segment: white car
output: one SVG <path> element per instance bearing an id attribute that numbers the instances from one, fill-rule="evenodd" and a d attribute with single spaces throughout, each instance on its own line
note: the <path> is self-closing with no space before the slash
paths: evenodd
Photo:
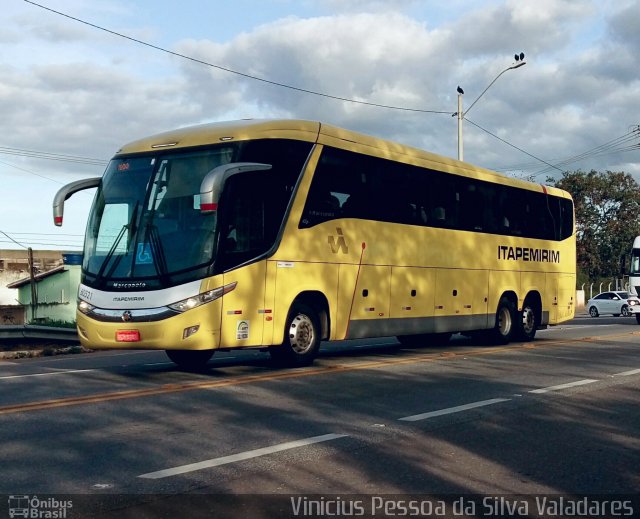
<path id="1" fill-rule="evenodd" d="M 640 314 L 640 299 L 624 291 L 608 291 L 597 295 L 587 301 L 586 307 L 591 317 L 597 317 L 602 314 L 611 314 L 616 317 L 620 315 L 627 316 L 638 314 L 637 319 Z"/>

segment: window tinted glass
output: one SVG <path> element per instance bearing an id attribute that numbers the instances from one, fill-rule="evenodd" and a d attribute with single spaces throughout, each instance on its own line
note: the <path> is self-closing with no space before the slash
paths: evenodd
<path id="1" fill-rule="evenodd" d="M 260 140 L 247 142 L 243 145 L 239 160 L 269 164 L 273 167 L 269 170 L 236 174 L 227 179 L 219 204 L 220 224 L 219 248 L 214 271 L 219 272 L 232 268 L 255 258 L 269 251 L 275 243 L 294 189 L 312 146 L 310 143 L 295 141 Z"/>
<path id="2" fill-rule="evenodd" d="M 436 171 L 332 148 L 325 147 L 315 173 L 299 227 L 304 228 L 337 218 L 355 218 L 496 234 L 555 240 L 563 240 L 573 234 L 573 206 L 571 201 L 546 194 Z"/>

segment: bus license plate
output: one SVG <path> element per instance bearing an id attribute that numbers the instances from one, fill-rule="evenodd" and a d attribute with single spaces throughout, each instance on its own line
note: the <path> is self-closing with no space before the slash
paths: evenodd
<path id="1" fill-rule="evenodd" d="M 136 342 L 140 341 L 140 334 L 139 330 L 117 330 L 116 333 L 116 342 Z"/>

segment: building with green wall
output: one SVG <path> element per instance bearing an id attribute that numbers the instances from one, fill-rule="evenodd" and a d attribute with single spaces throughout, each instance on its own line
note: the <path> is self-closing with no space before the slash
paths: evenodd
<path id="1" fill-rule="evenodd" d="M 23 278 L 6 286 L 18 290 L 18 301 L 25 309 L 25 324 L 37 324 L 52 321 L 75 322 L 75 316 L 78 287 L 80 283 L 81 265 L 81 254 L 63 254 L 63 264 L 50 270 L 34 275 L 33 280 L 29 277 Z M 35 288 L 35 305 L 32 295 Z"/>

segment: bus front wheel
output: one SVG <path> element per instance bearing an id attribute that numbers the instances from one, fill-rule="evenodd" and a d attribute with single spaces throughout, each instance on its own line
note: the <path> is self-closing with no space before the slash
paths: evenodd
<path id="1" fill-rule="evenodd" d="M 290 310 L 285 329 L 284 342 L 279 346 L 270 347 L 271 357 L 277 362 L 293 367 L 306 366 L 312 364 L 319 350 L 321 333 L 319 319 L 315 311 L 310 307 L 301 303 L 295 303 Z"/>
<path id="2" fill-rule="evenodd" d="M 214 350 L 165 350 L 166 353 L 170 360 L 176 364 L 181 368 L 189 370 L 194 370 L 203 369 L 214 353 Z"/>

